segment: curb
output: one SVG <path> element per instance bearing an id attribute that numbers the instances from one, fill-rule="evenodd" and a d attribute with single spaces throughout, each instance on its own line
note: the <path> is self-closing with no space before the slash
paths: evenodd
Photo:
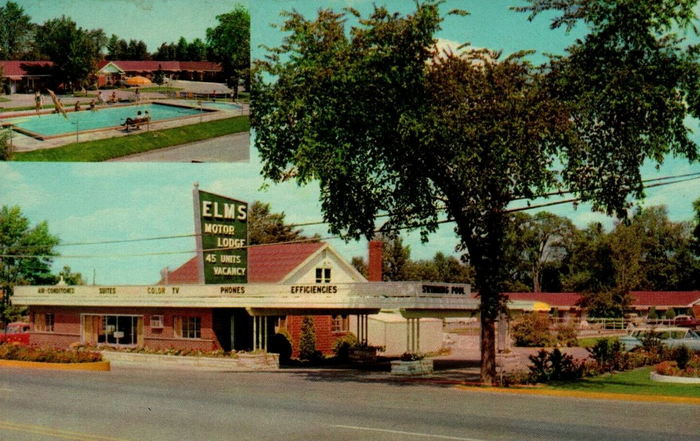
<path id="1" fill-rule="evenodd" d="M 534 395 L 551 396 L 571 398 L 594 399 L 614 400 L 621 401 L 652 402 L 681 404 L 700 405 L 700 398 L 656 395 L 642 395 L 611 393 L 570 391 L 544 388 L 540 389 L 523 389 L 511 388 L 489 387 L 476 387 L 472 386 L 456 385 L 456 389 L 475 392 L 498 393 L 504 393 L 526 395 Z"/>
<path id="2" fill-rule="evenodd" d="M 67 370 L 99 371 L 111 371 L 110 361 L 78 363 L 55 363 L 37 362 L 13 360 L 0 360 L 0 367 L 13 367 L 35 369 Z"/>

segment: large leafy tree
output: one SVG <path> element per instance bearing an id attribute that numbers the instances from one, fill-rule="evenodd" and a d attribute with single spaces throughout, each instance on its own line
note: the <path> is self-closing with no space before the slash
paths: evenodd
<path id="1" fill-rule="evenodd" d="M 665 7 L 635 7 L 640 1 L 531 1 L 533 14 L 549 9 L 564 9 L 555 24 L 583 21 L 590 30 L 588 37 L 569 48 L 568 54 L 540 68 L 530 65 L 522 52 L 504 58 L 494 51 L 476 50 L 437 56 L 434 35 L 440 24 L 439 1 L 418 1 L 415 12 L 402 17 L 378 6 L 367 18 L 349 9 L 359 23 L 346 33 L 346 15 L 323 9 L 313 21 L 291 12 L 281 29 L 290 35 L 260 63 L 253 90 L 252 119 L 265 177 L 277 182 L 292 177 L 300 183 L 319 180 L 323 212 L 332 232 L 351 238 L 373 236 L 376 215 L 386 213 L 393 228 L 419 228 L 425 237 L 437 227 L 438 220 L 445 212 L 455 223 L 461 247 L 476 270 L 476 282 L 481 298 L 481 376 L 484 383 L 495 380 L 495 320 L 506 308 L 503 287 L 506 208 L 512 200 L 532 198 L 557 187 L 567 186 L 599 209 L 624 216 L 629 194 L 640 195 L 643 188 L 638 168 L 647 157 L 659 161 L 668 151 L 696 158 L 696 148 L 683 125 L 683 118 L 696 110 L 696 53 L 669 34 L 670 27 L 686 25 L 693 11 L 677 7 L 672 0 L 654 2 Z"/>
<path id="2" fill-rule="evenodd" d="M 39 26 L 36 37 L 36 43 L 40 52 L 54 62 L 53 71 L 53 79 L 58 85 L 62 85 L 66 88 L 73 88 L 85 86 L 92 73 L 96 71 L 97 63 L 101 57 L 101 51 L 110 41 L 101 29 L 91 30 L 83 29 L 68 17 L 62 17 L 49 20 Z"/>
<path id="3" fill-rule="evenodd" d="M 221 62 L 224 74 L 230 86 L 236 87 L 240 78 L 246 79 L 246 84 L 249 82 L 245 72 L 249 72 L 250 62 L 250 18 L 249 11 L 243 6 L 239 5 L 233 11 L 216 16 L 219 23 L 216 27 L 206 29 L 206 38 L 212 60 Z"/>
<path id="4" fill-rule="evenodd" d="M 13 60 L 22 59 L 25 55 L 31 51 L 31 46 L 36 26 L 31 21 L 31 17 L 25 14 L 23 9 L 17 2 L 9 1 L 4 5 L 0 7 L 0 59 L 9 60 Z"/>
<path id="5" fill-rule="evenodd" d="M 42 284 L 53 283 L 55 279 L 50 270 L 53 256 L 57 255 L 54 248 L 59 242 L 58 238 L 49 233 L 48 224 L 43 221 L 31 227 L 29 220 L 21 213 L 20 207 L 1 206 L 0 211 L 0 289 L 5 293 L 2 304 L 3 312 L 7 308 L 15 285 Z"/>

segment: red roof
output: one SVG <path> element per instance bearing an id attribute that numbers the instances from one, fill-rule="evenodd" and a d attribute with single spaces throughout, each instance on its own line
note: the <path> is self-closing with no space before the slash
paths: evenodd
<path id="1" fill-rule="evenodd" d="M 667 307 L 689 307 L 694 303 L 700 300 L 700 291 L 631 291 L 632 302 L 632 306 L 637 307 L 659 307 L 663 309 Z M 543 293 L 522 292 L 518 293 L 504 293 L 511 300 L 538 301 L 547 303 L 553 307 L 576 307 L 581 295 L 577 293 Z M 472 295 L 476 296 L 477 292 Z"/>
<path id="2" fill-rule="evenodd" d="M 29 74 L 25 68 L 32 67 L 48 67 L 54 64 L 50 61 L 33 61 L 11 60 L 1 60 L 0 65 L 2 68 L 2 73 L 4 77 L 9 77 L 13 79 L 19 79 Z"/>
<path id="3" fill-rule="evenodd" d="M 632 304 L 637 307 L 644 306 L 648 306 L 661 307 L 665 306 L 672 307 L 689 307 L 700 299 L 700 291 L 632 291 L 631 295 L 633 299 Z"/>
<path id="4" fill-rule="evenodd" d="M 248 283 L 270 283 L 281 282 L 289 273 L 326 244 L 322 242 L 311 242 L 309 243 L 263 245 L 251 246 L 248 250 Z M 168 284 L 199 284 L 198 277 L 197 257 L 195 257 L 168 274 Z M 162 284 L 166 281 L 162 280 L 158 283 Z"/>
<path id="5" fill-rule="evenodd" d="M 154 72 L 158 70 L 169 71 L 207 71 L 220 72 L 222 69 L 221 64 L 215 62 L 205 61 L 169 61 L 147 60 L 103 60 L 98 64 L 98 68 L 101 69 L 111 62 L 125 72 Z"/>

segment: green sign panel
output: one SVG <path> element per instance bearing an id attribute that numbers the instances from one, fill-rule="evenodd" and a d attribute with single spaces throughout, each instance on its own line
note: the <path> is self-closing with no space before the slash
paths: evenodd
<path id="1" fill-rule="evenodd" d="M 194 193 L 195 205 L 195 216 L 198 238 L 197 243 L 200 256 L 200 270 L 205 284 L 228 284 L 247 283 L 247 203 L 226 197 L 202 191 L 195 187 Z"/>

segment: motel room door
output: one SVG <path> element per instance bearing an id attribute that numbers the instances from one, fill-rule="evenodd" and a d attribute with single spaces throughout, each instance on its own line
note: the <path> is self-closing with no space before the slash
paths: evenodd
<path id="1" fill-rule="evenodd" d="M 125 346 L 143 346 L 144 341 L 143 316 L 121 315 L 105 315 L 83 314 L 81 317 L 81 341 L 85 344 L 93 345 L 102 344 Z"/>

